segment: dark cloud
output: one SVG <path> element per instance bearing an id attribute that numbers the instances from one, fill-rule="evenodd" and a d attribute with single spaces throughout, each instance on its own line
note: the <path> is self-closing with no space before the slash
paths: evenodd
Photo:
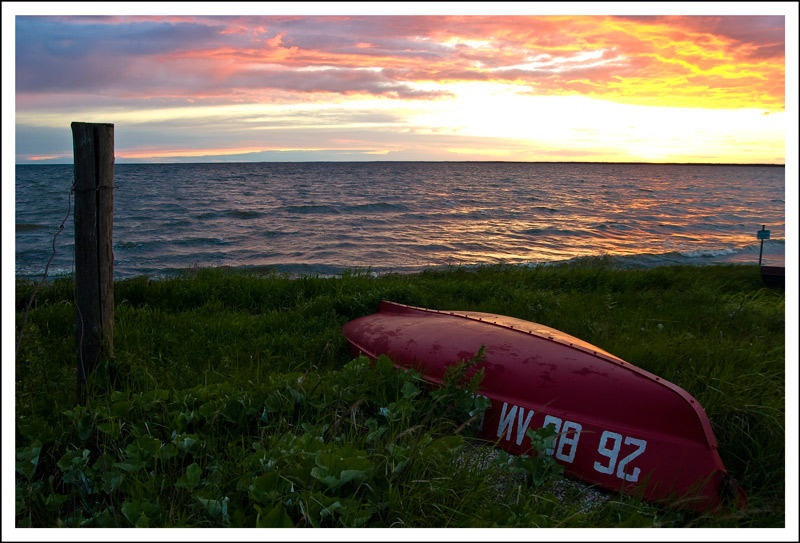
<path id="1" fill-rule="evenodd" d="M 109 24 L 107 18 L 80 19 L 79 23 L 61 18 L 38 17 L 16 17 L 16 92 L 45 92 L 56 91 L 66 93 L 130 88 L 145 92 L 149 83 L 148 74 L 135 69 L 143 56 L 161 55 L 198 47 L 207 47 L 217 39 L 221 28 L 191 23 L 164 23 L 147 21 Z"/>
<path id="2" fill-rule="evenodd" d="M 118 17 L 74 18 L 17 17 L 16 82 L 17 92 L 73 92 L 116 93 L 122 97 L 140 94 L 159 95 L 225 93 L 233 89 L 273 88 L 303 92 L 366 93 L 401 98 L 436 98 L 444 94 L 416 91 L 403 82 L 393 81 L 385 74 L 334 68 L 317 72 L 257 70 L 257 64 L 274 62 L 290 64 L 292 68 L 333 64 L 348 65 L 347 55 L 379 59 L 383 57 L 422 59 L 440 57 L 441 53 L 427 51 L 412 39 L 381 39 L 380 29 L 358 20 L 325 20 L 323 25 L 318 18 L 264 18 L 241 20 L 234 18 L 201 19 L 197 22 L 136 20 L 126 22 Z M 296 48 L 291 59 L 275 59 L 270 50 Z M 362 35 L 376 44 L 372 47 L 357 47 Z M 234 31 L 240 22 L 249 24 L 241 31 Z M 283 41 L 271 44 L 277 37 Z M 443 49 L 434 43 L 432 49 Z"/>
<path id="3" fill-rule="evenodd" d="M 212 25 L 189 22 L 147 21 L 113 22 L 120 18 L 104 17 L 81 19 L 21 16 L 16 18 L 17 47 L 18 53 L 35 52 L 79 60 L 91 51 L 101 51 L 106 54 L 123 56 L 163 54 L 178 50 L 206 47 L 216 42 L 221 43 L 220 32 L 226 27 L 219 23 Z"/>

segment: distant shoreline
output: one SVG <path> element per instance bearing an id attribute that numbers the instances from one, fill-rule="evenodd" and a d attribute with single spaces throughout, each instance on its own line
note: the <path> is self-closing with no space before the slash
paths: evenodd
<path id="1" fill-rule="evenodd" d="M 325 164 L 364 164 L 423 163 L 451 163 L 460 164 L 465 163 L 488 164 L 555 164 L 574 165 L 578 164 L 585 165 L 641 165 L 664 166 L 721 166 L 752 167 L 785 167 L 785 164 L 756 163 L 705 163 L 683 162 L 615 162 L 580 161 L 513 161 L 463 160 L 459 161 L 431 160 L 385 161 L 381 160 L 367 161 L 329 161 L 322 160 L 318 161 L 217 161 L 205 162 L 201 161 L 193 162 L 115 162 L 116 165 L 177 165 L 200 164 L 263 164 L 267 163 L 278 164 L 308 164 L 312 163 Z M 74 163 L 16 163 L 15 166 L 70 166 Z"/>

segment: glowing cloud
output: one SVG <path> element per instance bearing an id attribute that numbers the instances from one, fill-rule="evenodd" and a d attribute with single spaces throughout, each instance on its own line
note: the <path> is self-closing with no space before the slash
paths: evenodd
<path id="1" fill-rule="evenodd" d="M 64 128 L 75 120 L 117 123 L 120 159 L 227 156 L 237 160 L 262 157 L 265 150 L 337 151 L 352 156 L 458 159 L 563 160 L 589 156 L 592 160 L 725 161 L 784 162 L 783 133 L 785 121 L 785 33 L 783 16 L 694 16 L 634 17 L 604 16 L 502 16 L 148 17 L 16 17 L 17 162 L 48 156 L 70 156 L 66 131 L 60 147 L 31 136 Z"/>

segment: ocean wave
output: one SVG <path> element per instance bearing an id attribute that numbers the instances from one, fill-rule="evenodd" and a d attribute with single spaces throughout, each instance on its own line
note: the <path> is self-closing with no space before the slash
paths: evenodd
<path id="1" fill-rule="evenodd" d="M 621 222 L 615 221 L 607 221 L 600 223 L 590 227 L 596 229 L 609 230 L 613 230 L 632 231 L 636 229 L 629 224 Z M 670 226 L 672 225 L 659 224 L 659 226 Z"/>
<path id="2" fill-rule="evenodd" d="M 735 249 L 728 248 L 722 249 L 706 249 L 700 250 L 678 251 L 681 256 L 688 258 L 713 258 L 729 256 L 738 253 Z"/>
<path id="3" fill-rule="evenodd" d="M 227 245 L 231 242 L 215 237 L 206 237 L 200 236 L 196 237 L 176 238 L 178 239 L 162 237 L 149 240 L 140 240 L 118 241 L 113 243 L 113 248 L 125 251 L 132 250 L 140 250 L 161 251 L 163 247 L 171 247 L 173 251 L 181 247 L 189 247 L 213 245 L 214 246 Z"/>
<path id="4" fill-rule="evenodd" d="M 127 250 L 132 249 L 136 249 L 144 245 L 144 242 L 128 241 L 125 242 L 117 242 L 113 244 L 113 248 L 118 249 L 122 249 Z"/>
<path id="5" fill-rule="evenodd" d="M 185 218 L 181 220 L 175 220 L 163 222 L 160 226 L 166 228 L 171 228 L 185 226 L 189 226 L 193 223 Z"/>
<path id="6" fill-rule="evenodd" d="M 286 211 L 290 213 L 305 214 L 341 214 L 337 207 L 330 205 L 292 205 L 285 208 Z"/>
<path id="7" fill-rule="evenodd" d="M 544 235 L 549 236 L 563 236 L 568 237 L 580 234 L 586 235 L 586 232 L 574 229 L 562 229 L 553 227 L 531 228 L 522 230 L 518 233 L 527 236 L 540 236 Z"/>
<path id="8" fill-rule="evenodd" d="M 270 230 L 266 230 L 260 233 L 262 236 L 268 238 L 274 238 L 292 235 L 298 232 L 284 231 Z"/>
<path id="9" fill-rule="evenodd" d="M 255 218 L 263 215 L 263 213 L 257 211 L 249 210 L 245 210 L 233 209 L 225 211 L 226 215 L 236 218 L 241 218 L 246 219 Z"/>
<path id="10" fill-rule="evenodd" d="M 45 267 L 44 265 L 39 268 L 31 266 L 15 266 L 15 275 L 17 278 L 38 279 L 44 276 Z M 47 270 L 48 274 L 47 277 L 52 280 L 53 278 L 72 275 L 74 272 L 74 267 L 56 267 L 52 266 Z"/>
<path id="11" fill-rule="evenodd" d="M 196 245 L 226 245 L 228 242 L 216 237 L 195 237 L 191 238 L 186 238 L 174 241 L 177 244 L 189 246 Z"/>
<path id="12" fill-rule="evenodd" d="M 385 202 L 376 202 L 378 203 L 360 204 L 346 206 L 342 209 L 345 211 L 352 212 L 385 212 L 404 211 L 408 210 L 407 206 L 400 204 L 396 204 Z"/>
<path id="13" fill-rule="evenodd" d="M 617 255 L 601 254 L 589 256 L 583 256 L 561 260 L 557 260 L 545 263 L 547 265 L 555 265 L 561 263 L 587 262 L 602 261 L 612 268 L 631 269 L 639 269 L 673 265 L 702 265 L 724 263 L 738 263 L 733 261 L 728 261 L 724 256 L 730 257 L 734 255 L 711 255 L 714 251 L 710 249 L 703 259 L 699 255 L 687 256 L 681 252 L 675 251 L 663 253 L 648 253 Z"/>

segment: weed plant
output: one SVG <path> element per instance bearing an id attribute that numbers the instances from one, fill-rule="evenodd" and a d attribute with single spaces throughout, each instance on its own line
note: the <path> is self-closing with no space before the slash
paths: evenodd
<path id="1" fill-rule="evenodd" d="M 115 359 L 103 361 L 90 378 L 88 400 L 79 405 L 75 391 L 75 311 L 72 277 L 59 277 L 42 286 L 31 309 L 16 363 L 16 526 L 21 527 L 496 527 L 784 527 L 785 400 L 784 291 L 762 288 L 757 267 L 737 265 L 620 270 L 599 259 L 561 266 L 456 268 L 409 275 L 376 276 L 356 271 L 337 277 L 290 277 L 263 271 L 199 269 L 168 279 L 137 278 L 115 282 Z M 475 438 L 471 423 L 485 406 L 480 402 L 480 374 L 468 381 L 464 373 L 473 361 L 455 361 L 444 387 L 430 390 L 416 372 L 396 370 L 385 357 L 373 364 L 349 354 L 340 327 L 351 319 L 377 311 L 381 299 L 430 308 L 492 312 L 538 322 L 570 333 L 684 388 L 701 402 L 711 420 L 724 464 L 749 494 L 748 508 L 704 516 L 574 484 L 565 486 L 559 467 L 549 456 L 512 457 Z M 17 327 L 34 287 L 33 282 L 16 282 Z M 547 448 L 547 431 L 529 434 L 535 453 Z"/>

